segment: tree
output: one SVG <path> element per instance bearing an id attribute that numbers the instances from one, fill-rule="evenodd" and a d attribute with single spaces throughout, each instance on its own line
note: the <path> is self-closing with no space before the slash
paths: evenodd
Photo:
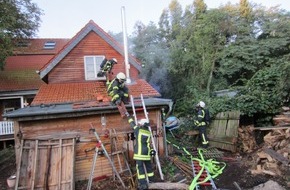
<path id="1" fill-rule="evenodd" d="M 137 22 L 135 25 L 135 30 L 132 41 L 133 45 L 133 54 L 142 62 L 143 66 L 141 73 L 141 77 L 145 79 L 157 90 L 162 94 L 166 94 L 168 89 L 167 86 L 171 86 L 168 83 L 167 68 L 166 64 L 169 62 L 168 59 L 169 58 L 168 49 L 165 44 L 160 37 L 159 31 L 155 25 L 152 21 L 147 27 L 142 22 Z"/>
<path id="2" fill-rule="evenodd" d="M 4 69 L 4 64 L 6 57 L 12 54 L 13 46 L 15 45 L 13 40 L 15 39 L 33 37 L 39 26 L 40 22 L 40 16 L 42 12 L 37 6 L 36 4 L 31 2 L 31 0 L 2 0 L 0 3 L 0 43 L 0 69 Z"/>
<path id="3" fill-rule="evenodd" d="M 251 33 L 239 33 L 235 41 L 228 45 L 224 50 L 219 62 L 219 67 L 217 71 L 221 77 L 228 81 L 228 85 L 234 87 L 239 92 L 237 96 L 230 101 L 235 102 L 231 108 L 241 110 L 243 114 L 250 116 L 262 118 L 265 120 L 270 121 L 272 115 L 277 113 L 282 105 L 289 102 L 289 71 L 290 67 L 289 63 L 290 47 L 290 32 L 289 13 L 282 10 L 276 9 L 267 10 L 258 7 L 253 13 L 253 20 L 248 24 L 253 26 Z"/>
<path id="4" fill-rule="evenodd" d="M 168 47 L 170 47 L 170 43 L 176 39 L 176 35 L 177 37 L 180 33 L 182 24 L 182 8 L 180 4 L 179 4 L 177 0 L 172 0 L 167 9 L 164 9 L 159 20 L 159 25 L 160 35 L 165 42 L 167 43 Z"/>
<path id="5" fill-rule="evenodd" d="M 290 99 L 290 67 L 289 63 L 290 57 L 290 13 L 277 7 L 267 10 L 262 7 L 250 3 L 246 0 L 241 0 L 239 4 L 234 5 L 228 4 L 217 9 L 206 10 L 202 0 L 195 0 L 191 6 L 187 6 L 183 15 L 176 1 L 171 4 L 170 9 L 165 9 L 160 18 L 159 29 L 149 30 L 149 26 L 141 26 L 139 38 L 139 52 L 134 52 L 150 62 L 150 66 L 146 75 L 146 80 L 158 82 L 159 74 L 153 73 L 164 66 L 163 74 L 167 72 L 167 79 L 161 75 L 164 80 L 168 81 L 167 92 L 165 97 L 176 100 L 175 113 L 181 115 L 186 115 L 192 111 L 193 103 L 199 100 L 203 100 L 210 105 L 212 114 L 223 111 L 234 110 L 240 110 L 243 114 L 254 118 L 258 121 L 270 121 L 273 115 L 277 113 L 282 105 L 289 105 Z M 235 97 L 221 97 L 212 96 L 216 90 L 229 89 L 238 93 Z M 159 49 L 166 50 L 167 54 L 160 53 Z M 151 53 L 146 55 L 144 54 L 149 48 Z"/>
<path id="6" fill-rule="evenodd" d="M 207 6 L 204 2 L 204 0 L 194 0 L 193 4 L 194 8 L 194 11 L 196 19 L 201 15 L 206 12 L 207 8 Z"/>

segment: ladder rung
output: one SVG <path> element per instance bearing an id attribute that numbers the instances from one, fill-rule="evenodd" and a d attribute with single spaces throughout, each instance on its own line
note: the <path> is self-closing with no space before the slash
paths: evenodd
<path id="1" fill-rule="evenodd" d="M 207 181 L 203 182 L 206 178 L 210 177 L 210 176 L 206 168 L 204 168 L 204 169 L 201 173 L 197 181 L 199 182 L 199 185 L 196 186 L 196 189 L 199 190 L 200 190 L 200 186 L 210 186 L 214 189 L 216 189 L 216 187 L 212 179 L 213 178 L 209 178 Z M 200 166 L 198 161 L 192 161 L 193 167 L 193 172 L 194 176 L 197 176 L 201 170 L 203 168 Z"/>
<path id="2" fill-rule="evenodd" d="M 211 186 L 213 185 L 209 182 L 204 182 L 206 183 L 202 183 L 199 185 L 207 186 Z"/>

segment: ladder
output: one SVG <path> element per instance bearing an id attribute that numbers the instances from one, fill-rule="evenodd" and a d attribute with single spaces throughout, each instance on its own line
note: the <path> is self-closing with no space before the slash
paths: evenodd
<path id="1" fill-rule="evenodd" d="M 152 131 L 150 126 L 148 126 L 149 132 L 150 130 L 152 144 L 153 148 L 154 149 L 156 153 L 155 157 L 155 161 L 156 161 L 160 176 L 161 180 L 164 180 L 164 177 L 162 172 L 161 165 L 159 160 L 158 151 L 156 149 L 155 142 L 153 136 Z M 133 113 L 134 118 L 136 125 L 137 123 L 137 117 L 134 103 L 134 99 L 132 95 L 129 97 L 131 98 L 131 102 Z M 142 104 L 145 117 L 147 120 L 148 121 L 149 121 L 148 112 L 147 112 L 143 96 L 141 93 L 141 100 Z"/>
<path id="2" fill-rule="evenodd" d="M 197 190 L 201 190 L 201 186 L 205 187 L 209 187 L 212 190 L 216 190 L 217 188 L 209 172 L 206 167 L 202 167 L 198 161 L 194 160 L 192 160 L 192 165 L 193 173 L 194 177 L 198 177 L 197 181 L 196 182 L 197 184 L 195 188 Z"/>
<path id="3" fill-rule="evenodd" d="M 121 102 L 121 103 L 116 105 L 118 109 L 118 111 L 119 111 L 122 118 L 124 118 L 129 116 L 128 113 L 128 112 L 123 102 Z"/>
<path id="4" fill-rule="evenodd" d="M 111 129 L 110 132 L 111 143 L 112 157 L 112 162 L 115 154 L 116 155 L 118 164 L 119 164 L 119 168 L 116 169 L 119 169 L 119 173 L 123 173 L 127 171 L 129 172 L 131 183 L 134 184 L 133 177 L 130 167 L 124 152 L 125 151 L 122 147 L 125 140 L 124 136 L 121 136 L 119 133 L 118 135 L 115 129 Z M 122 159 L 124 163 L 123 165 L 122 163 Z M 125 163 L 125 168 L 123 167 L 124 165 Z M 114 177 L 115 179 L 115 174 Z M 121 154 L 123 155 L 120 155 Z"/>
<path id="5" fill-rule="evenodd" d="M 116 168 L 104 146 L 98 134 L 91 124 L 91 127 L 90 132 L 93 132 L 96 138 L 98 143 L 97 144 L 95 148 L 95 152 L 94 156 L 91 170 L 88 182 L 87 189 L 87 190 L 91 190 L 92 181 L 97 159 L 99 152 L 99 148 L 102 148 L 104 154 L 107 158 L 113 170 L 113 171 L 121 183 L 124 188 L 126 187 Z"/>

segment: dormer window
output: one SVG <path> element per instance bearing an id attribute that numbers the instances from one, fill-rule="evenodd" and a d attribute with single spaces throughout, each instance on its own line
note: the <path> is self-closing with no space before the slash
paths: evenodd
<path id="1" fill-rule="evenodd" d="M 17 43 L 17 47 L 27 47 L 31 44 L 27 41 L 18 41 Z"/>
<path id="2" fill-rule="evenodd" d="M 100 70 L 100 66 L 105 57 L 105 56 L 101 55 L 103 56 L 84 56 L 84 60 L 85 74 L 85 80 L 102 80 L 106 78 L 104 77 L 98 77 L 97 75 Z"/>
<path id="3" fill-rule="evenodd" d="M 48 41 L 45 43 L 43 48 L 46 49 L 54 49 L 56 44 L 56 42 L 52 41 Z"/>

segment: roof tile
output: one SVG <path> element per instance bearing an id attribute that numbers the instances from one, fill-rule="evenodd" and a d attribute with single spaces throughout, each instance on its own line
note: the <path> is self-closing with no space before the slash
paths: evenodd
<path id="1" fill-rule="evenodd" d="M 59 50 L 63 48 L 63 47 L 70 39 L 54 39 L 48 38 L 50 39 L 28 39 L 29 45 L 28 47 L 20 47 L 16 48 L 14 52 L 14 56 L 10 56 L 6 59 L 5 64 L 4 70 L 0 72 L 0 92 L 27 90 L 37 90 L 43 84 L 45 84 L 41 79 L 37 73 L 37 71 L 45 65 Z M 43 49 L 44 43 L 48 41 L 56 41 L 56 46 L 54 49 L 48 50 Z"/>
<path id="2" fill-rule="evenodd" d="M 18 55 L 31 54 L 43 54 L 41 55 L 48 54 L 53 54 L 53 55 L 57 53 L 67 44 L 70 39 L 62 38 L 37 38 L 33 39 L 29 39 L 25 40 L 28 44 L 28 46 L 26 47 L 16 47 L 14 51 L 14 54 Z M 43 48 L 45 43 L 49 41 L 57 42 L 55 44 L 55 48 L 51 49 L 45 49 Z"/>
<path id="3" fill-rule="evenodd" d="M 40 79 L 39 75 L 34 71 L 36 70 L 22 70 L 20 71 L 0 71 L 0 92 L 12 91 L 29 90 L 37 90 L 44 82 Z"/>
<path id="4" fill-rule="evenodd" d="M 104 102 L 109 102 L 110 98 L 107 94 L 106 89 L 105 82 L 96 82 L 73 83 L 57 84 L 45 84 L 41 86 L 38 93 L 34 99 L 31 105 L 50 104 L 73 103 L 87 102 L 92 101 L 101 102 L 106 103 Z M 139 79 L 133 83 L 127 85 L 130 95 L 136 96 L 140 96 L 142 93 L 144 97 L 160 97 L 160 94 L 143 79 Z"/>

